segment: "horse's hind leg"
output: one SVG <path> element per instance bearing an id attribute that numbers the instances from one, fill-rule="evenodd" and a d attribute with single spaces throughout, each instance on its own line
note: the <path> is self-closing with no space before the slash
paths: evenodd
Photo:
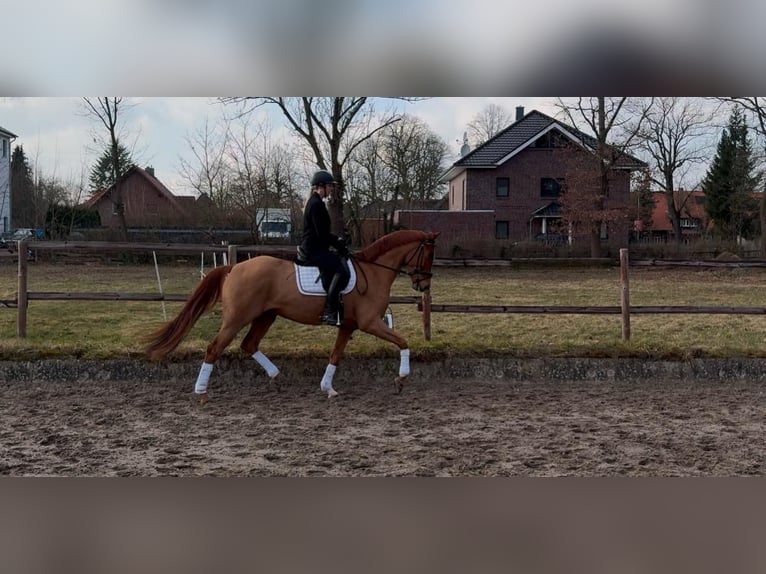
<path id="1" fill-rule="evenodd" d="M 219 357 L 241 329 L 243 325 L 237 324 L 231 324 L 225 320 L 214 340 L 208 345 L 204 361 L 195 384 L 195 393 L 199 395 L 200 403 L 204 404 L 208 401 L 207 393 L 207 389 L 210 376 L 213 370 L 213 365 Z"/>
<path id="2" fill-rule="evenodd" d="M 271 380 L 275 379 L 279 373 L 279 369 L 269 360 L 267 356 L 258 349 L 260 342 L 273 324 L 277 317 L 276 311 L 269 311 L 257 317 L 251 324 L 251 327 L 241 343 L 241 349 L 248 354 L 252 356 L 255 361 L 264 368 Z"/>
<path id="3" fill-rule="evenodd" d="M 339 329 L 334 347 L 331 355 L 330 360 L 320 384 L 320 389 L 328 394 L 328 398 L 332 398 L 338 394 L 333 388 L 332 383 L 336 369 L 342 357 L 346 346 L 352 334 L 355 329 L 343 326 Z"/>

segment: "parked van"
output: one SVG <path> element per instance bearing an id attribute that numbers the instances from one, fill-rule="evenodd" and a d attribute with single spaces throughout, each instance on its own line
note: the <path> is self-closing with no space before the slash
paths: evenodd
<path id="1" fill-rule="evenodd" d="M 17 241 L 25 239 L 34 238 L 35 236 L 35 230 L 31 228 L 17 228 L 13 233 L 10 239 L 13 241 Z"/>

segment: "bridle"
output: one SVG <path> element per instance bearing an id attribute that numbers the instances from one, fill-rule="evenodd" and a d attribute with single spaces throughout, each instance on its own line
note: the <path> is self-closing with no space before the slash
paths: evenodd
<path id="1" fill-rule="evenodd" d="M 418 246 L 399 268 L 392 267 L 373 261 L 368 261 L 367 263 L 387 269 L 401 275 L 407 275 L 412 279 L 413 283 L 420 292 L 420 283 L 432 277 L 433 273 L 424 269 L 426 258 L 425 248 L 428 246 L 434 246 L 436 242 L 432 239 L 425 239 L 420 241 Z M 411 263 L 416 258 L 414 269 L 410 272 L 407 269 Z M 414 276 L 418 276 L 416 280 Z"/>

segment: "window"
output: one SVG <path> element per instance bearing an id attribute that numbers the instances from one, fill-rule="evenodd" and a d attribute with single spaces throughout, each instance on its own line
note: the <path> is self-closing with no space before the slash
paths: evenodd
<path id="1" fill-rule="evenodd" d="M 562 133 L 554 129 L 540 136 L 532 145 L 533 148 L 541 149 L 558 148 L 563 147 L 567 144 L 568 140 Z"/>
<path id="2" fill-rule="evenodd" d="M 509 221 L 496 221 L 496 239 L 509 239 Z"/>
<path id="3" fill-rule="evenodd" d="M 509 178 L 506 177 L 502 178 L 496 178 L 496 197 L 501 198 L 505 198 L 509 197 Z"/>
<path id="4" fill-rule="evenodd" d="M 601 222 L 600 233 L 600 239 L 603 240 L 607 240 L 608 238 L 608 227 L 606 222 Z"/>
<path id="5" fill-rule="evenodd" d="M 699 221 L 693 218 L 681 218 L 680 221 L 680 227 L 682 228 L 686 228 L 695 229 L 699 227 L 698 222 Z"/>
<path id="6" fill-rule="evenodd" d="M 7 157 L 7 151 L 8 141 L 4 139 L 2 141 L 2 156 L 3 158 Z"/>
<path id="7" fill-rule="evenodd" d="M 562 180 L 558 179 L 550 178 L 541 178 L 541 198 L 559 198 L 561 190 Z"/>

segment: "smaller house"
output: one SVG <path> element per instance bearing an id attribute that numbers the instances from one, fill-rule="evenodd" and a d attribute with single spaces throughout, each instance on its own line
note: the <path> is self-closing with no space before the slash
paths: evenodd
<path id="1" fill-rule="evenodd" d="M 676 207 L 680 208 L 682 240 L 686 241 L 697 238 L 711 229 L 712 223 L 709 219 L 705 207 L 705 195 L 703 191 L 687 191 L 680 190 L 674 191 L 673 196 Z M 654 204 L 650 229 L 643 230 L 645 237 L 653 241 L 666 242 L 674 238 L 672 222 L 669 213 L 667 195 L 663 192 L 653 192 L 652 197 Z"/>
<path id="2" fill-rule="evenodd" d="M 185 226 L 191 223 L 193 215 L 181 197 L 175 195 L 155 177 L 153 168 L 149 167 L 143 169 L 133 165 L 119 180 L 120 189 L 126 224 L 130 227 L 139 227 L 148 228 Z M 112 197 L 117 184 L 113 184 L 110 188 L 100 191 L 83 203 L 81 207 L 98 210 L 102 227 L 115 228 L 120 226 L 119 215 Z"/>

